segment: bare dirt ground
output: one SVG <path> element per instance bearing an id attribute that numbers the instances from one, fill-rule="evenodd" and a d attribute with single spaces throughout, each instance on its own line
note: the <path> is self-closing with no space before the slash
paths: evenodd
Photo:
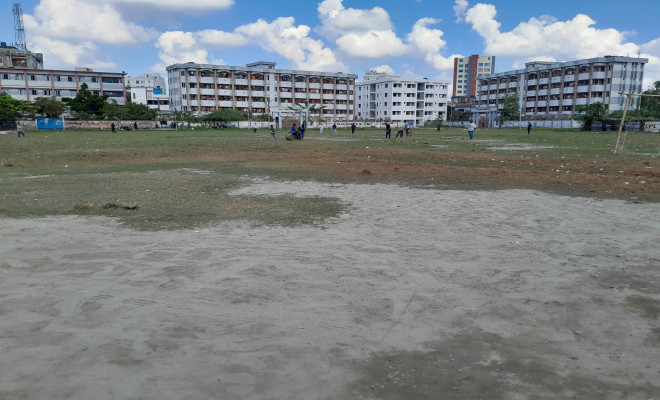
<path id="1" fill-rule="evenodd" d="M 352 205 L 344 215 L 321 226 L 286 228 L 235 223 L 197 230 L 144 232 L 127 230 L 111 219 L 71 216 L 0 221 L 0 399 L 631 399 L 660 399 L 660 248 L 660 205 L 546 194 L 530 190 L 476 191 L 446 191 L 406 188 L 388 184 L 323 184 L 311 182 L 274 182 L 255 181 L 237 193 L 336 197 Z"/>

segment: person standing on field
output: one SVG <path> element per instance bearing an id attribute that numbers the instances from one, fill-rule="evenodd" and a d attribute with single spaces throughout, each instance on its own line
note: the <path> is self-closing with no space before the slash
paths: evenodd
<path id="1" fill-rule="evenodd" d="M 273 125 L 270 125 L 269 131 L 273 140 L 277 140 L 275 133 L 275 131 Z"/>
<path id="2" fill-rule="evenodd" d="M 385 138 L 391 138 L 391 127 L 389 123 L 386 123 L 386 127 Z"/>
<path id="3" fill-rule="evenodd" d="M 532 125 L 531 121 L 529 121 L 527 127 L 528 135 L 530 135 L 532 127 Z"/>
<path id="4" fill-rule="evenodd" d="M 253 126 L 254 133 L 258 133 L 257 132 L 258 127 L 256 121 L 253 125 Z"/>
<path id="5" fill-rule="evenodd" d="M 116 133 L 115 125 L 113 121 L 111 124 L 111 129 L 112 133 Z"/>
<path id="6" fill-rule="evenodd" d="M 473 135 L 476 128 L 476 125 L 471 119 L 468 126 L 468 131 L 470 140 L 474 139 L 473 138 Z"/>
<path id="7" fill-rule="evenodd" d="M 333 123 L 332 127 L 334 135 L 335 133 L 336 135 L 337 131 L 336 123 Z"/>
<path id="8" fill-rule="evenodd" d="M 321 123 L 319 128 L 320 130 L 320 135 L 324 134 L 323 133 L 324 127 L 323 123 Z"/>
<path id="9" fill-rule="evenodd" d="M 25 137 L 25 134 L 19 121 L 17 124 L 17 130 L 18 138 L 22 137 L 21 136 Z"/>
<path id="10" fill-rule="evenodd" d="M 356 129 L 356 127 L 355 123 L 352 123 L 351 128 L 351 133 L 354 134 Z"/>

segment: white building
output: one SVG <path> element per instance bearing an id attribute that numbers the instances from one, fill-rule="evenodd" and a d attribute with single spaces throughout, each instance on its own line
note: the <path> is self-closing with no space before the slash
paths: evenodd
<path id="1" fill-rule="evenodd" d="M 109 100 L 114 100 L 119 104 L 125 104 L 126 96 L 124 73 L 96 72 L 88 68 L 77 68 L 73 71 L 66 70 L 25 69 L 7 68 L 0 68 L 0 92 L 8 94 L 14 99 L 32 101 L 40 97 L 52 97 L 58 99 L 75 97 L 83 83 L 87 84 L 88 90 L 97 95 L 109 94 Z"/>
<path id="2" fill-rule="evenodd" d="M 310 71 L 275 69 L 275 62 L 255 62 L 245 67 L 188 63 L 167 66 L 171 110 L 194 112 L 201 115 L 215 110 L 233 109 L 271 115 L 278 126 L 282 125 L 282 118 L 294 116 L 294 110 L 313 106 L 317 108 L 318 119 L 328 122 L 352 121 L 355 115 L 355 80 L 357 76 L 352 74 Z"/>
<path id="3" fill-rule="evenodd" d="M 472 55 L 469 57 L 458 57 L 454 58 L 454 76 L 452 97 L 475 97 L 477 92 L 477 76 L 491 74 L 495 72 L 495 56 L 488 56 Z"/>
<path id="4" fill-rule="evenodd" d="M 619 92 L 640 93 L 642 89 L 644 67 L 649 59 L 615 56 L 607 56 L 598 58 L 585 59 L 567 62 L 528 62 L 523 69 L 486 75 L 478 77 L 478 107 L 473 109 L 475 119 L 492 126 L 497 122 L 502 98 L 509 94 L 517 94 L 523 118 L 530 119 L 572 119 L 577 106 L 598 103 L 602 103 L 609 113 L 624 109 L 626 97 Z M 630 106 L 631 111 L 639 107 L 639 98 L 634 96 Z"/>
<path id="5" fill-rule="evenodd" d="M 131 103 L 147 105 L 150 109 L 154 109 L 163 114 L 169 113 L 170 109 L 169 104 L 170 100 L 167 92 L 165 79 L 158 74 L 147 74 L 137 77 L 126 77 L 127 86 L 130 87 Z"/>
<path id="6" fill-rule="evenodd" d="M 386 120 L 394 122 L 410 122 L 418 126 L 438 119 L 445 120 L 447 111 L 448 83 L 435 82 L 424 79 L 417 80 L 405 79 L 399 76 L 389 75 L 372 70 L 365 72 L 363 81 L 357 83 L 357 120 Z"/>

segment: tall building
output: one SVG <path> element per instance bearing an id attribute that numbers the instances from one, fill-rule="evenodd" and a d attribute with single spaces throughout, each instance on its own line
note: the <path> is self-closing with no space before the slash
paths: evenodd
<path id="1" fill-rule="evenodd" d="M 149 108 L 157 110 L 160 114 L 165 114 L 169 113 L 169 96 L 166 89 L 165 79 L 158 74 L 147 74 L 136 77 L 126 77 L 127 87 L 130 88 L 131 103 L 147 105 Z"/>
<path id="2" fill-rule="evenodd" d="M 233 109 L 271 115 L 277 123 L 281 125 L 282 117 L 294 115 L 294 109 L 301 109 L 300 105 L 317 106 L 320 119 L 327 122 L 353 120 L 355 116 L 355 82 L 357 75 L 338 72 L 323 72 L 281 69 L 275 69 L 275 62 L 262 62 L 247 64 L 246 67 L 188 63 L 167 66 L 171 109 L 201 114 L 223 109 Z"/>
<path id="3" fill-rule="evenodd" d="M 446 120 L 447 107 L 448 83 L 430 81 L 426 79 L 415 80 L 402 78 L 401 76 L 389 75 L 371 70 L 364 74 L 363 81 L 357 83 L 357 120 L 388 120 L 394 122 L 410 122 L 416 125 L 422 125 L 427 122 L 439 119 Z"/>
<path id="4" fill-rule="evenodd" d="M 497 118 L 502 105 L 502 98 L 509 94 L 517 95 L 524 118 L 563 119 L 571 119 L 576 110 L 576 106 L 598 103 L 602 103 L 608 112 L 618 111 L 624 108 L 626 96 L 620 93 L 641 93 L 645 65 L 649 59 L 617 56 L 606 56 L 597 58 L 585 59 L 567 62 L 528 62 L 523 69 L 479 76 L 479 87 L 478 106 L 473 109 L 476 118 L 485 119 L 491 126 Z M 638 108 L 640 99 L 634 96 L 630 105 L 631 110 Z"/>
<path id="5" fill-rule="evenodd" d="M 452 98 L 459 97 L 475 97 L 477 93 L 477 83 L 476 79 L 478 75 L 485 75 L 494 73 L 495 69 L 495 56 L 486 56 L 472 55 L 469 57 L 458 57 L 454 59 L 454 74 Z"/>
<path id="6" fill-rule="evenodd" d="M 0 42 L 0 68 L 25 69 L 43 69 L 43 53 L 35 53 L 25 50 L 21 50 L 13 46 L 9 46 L 4 42 Z"/>
<path id="7" fill-rule="evenodd" d="M 65 70 L 25 69 L 7 68 L 0 68 L 0 92 L 8 94 L 13 98 L 20 100 L 34 101 L 37 97 L 70 98 L 75 97 L 83 83 L 87 83 L 88 89 L 96 95 L 109 94 L 109 100 L 114 100 L 119 104 L 124 104 L 126 93 L 124 82 L 124 73 L 96 72 L 88 68 L 77 68 L 73 71 Z"/>

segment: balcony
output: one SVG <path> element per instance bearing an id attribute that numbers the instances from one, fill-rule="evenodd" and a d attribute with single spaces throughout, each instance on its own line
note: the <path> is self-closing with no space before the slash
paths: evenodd
<path id="1" fill-rule="evenodd" d="M 249 80 L 242 78 L 244 79 L 240 79 L 236 78 L 234 82 L 235 82 L 235 85 L 248 85 Z"/>
<path id="2" fill-rule="evenodd" d="M 588 80 L 590 78 L 590 74 L 588 73 L 579 73 L 578 76 L 578 80 Z"/>
<path id="3" fill-rule="evenodd" d="M 320 99 L 321 97 L 322 96 L 318 93 L 309 93 L 309 99 Z"/>
<path id="4" fill-rule="evenodd" d="M 252 96 L 257 97 L 265 97 L 265 92 L 263 91 L 252 91 L 251 94 Z"/>
<path id="5" fill-rule="evenodd" d="M 313 89 L 320 89 L 321 84 L 319 83 L 309 83 L 308 88 Z"/>
<path id="6" fill-rule="evenodd" d="M 215 91 L 212 89 L 201 89 L 200 92 L 201 95 L 215 95 Z M 105 90 L 105 87 L 104 88 Z"/>
<path id="7" fill-rule="evenodd" d="M 264 80 L 256 79 L 252 79 L 251 81 L 250 79 L 251 86 L 264 86 Z"/>
<path id="8" fill-rule="evenodd" d="M 292 82 L 288 81 L 280 81 L 279 83 L 279 87 L 286 88 L 292 88 Z"/>
<path id="9" fill-rule="evenodd" d="M 592 79 L 606 79 L 607 77 L 607 73 L 604 71 L 601 71 L 597 72 L 593 72 L 592 75 Z"/>
<path id="10" fill-rule="evenodd" d="M 347 110 L 348 108 L 346 104 L 337 104 L 336 106 L 335 104 L 335 109 L 338 110 Z"/>
<path id="11" fill-rule="evenodd" d="M 348 86 L 345 84 L 338 84 L 336 87 L 337 90 L 348 90 Z"/>
<path id="12" fill-rule="evenodd" d="M 591 91 L 594 92 L 604 92 L 605 90 L 605 86 L 603 85 L 592 85 L 591 87 Z"/>
<path id="13" fill-rule="evenodd" d="M 218 91 L 218 95 L 225 96 L 233 96 L 233 91 L 228 89 L 221 89 L 219 90 Z"/>
<path id="14" fill-rule="evenodd" d="M 295 93 L 295 98 L 298 99 L 306 99 L 307 97 L 307 93 Z"/>
<path id="15" fill-rule="evenodd" d="M 537 93 L 537 91 L 535 90 L 527 90 L 526 93 L 528 96 L 535 96 Z"/>
<path id="16" fill-rule="evenodd" d="M 237 101 L 236 103 L 236 107 L 239 108 L 245 108 L 249 107 L 249 102 L 247 101 Z"/>
<path id="17" fill-rule="evenodd" d="M 538 80 L 536 79 L 529 79 L 529 81 L 528 79 L 526 83 L 527 85 L 528 86 L 536 86 L 538 82 Z"/>
<path id="18" fill-rule="evenodd" d="M 552 90 L 551 88 L 549 94 L 552 95 L 557 95 L 561 93 L 561 88 L 553 88 Z"/>
<path id="19" fill-rule="evenodd" d="M 214 78 L 212 77 L 200 77 L 200 83 L 206 83 L 210 84 L 214 83 Z"/>
<path id="20" fill-rule="evenodd" d="M 509 87 L 507 88 L 516 88 L 518 86 L 518 82 L 509 82 L 507 86 Z"/>
<path id="21" fill-rule="evenodd" d="M 541 96 L 544 95 L 548 95 L 548 89 L 541 89 L 537 91 L 537 94 Z"/>
<path id="22" fill-rule="evenodd" d="M 219 107 L 223 107 L 224 108 L 229 107 L 233 107 L 233 102 L 231 101 L 219 101 L 218 104 Z"/>
<path id="23" fill-rule="evenodd" d="M 550 83 L 560 83 L 561 81 L 561 76 L 555 76 L 550 79 Z"/>
<path id="24" fill-rule="evenodd" d="M 201 106 L 206 107 L 215 107 L 215 101 L 213 100 L 202 100 L 201 102 Z"/>
<path id="25" fill-rule="evenodd" d="M 264 108 L 266 107 L 266 103 L 264 102 L 252 102 L 252 107 L 260 108 Z"/>
<path id="26" fill-rule="evenodd" d="M 231 78 L 217 78 L 217 83 L 220 84 L 230 84 L 232 83 Z"/>
<path id="27" fill-rule="evenodd" d="M 295 88 L 303 88 L 301 89 L 307 88 L 307 83 L 305 82 L 295 82 Z"/>
<path id="28" fill-rule="evenodd" d="M 559 106 L 559 100 L 550 100 L 548 103 L 549 106 L 551 107 L 555 106 L 555 107 Z"/>
<path id="29" fill-rule="evenodd" d="M 576 80 L 575 77 L 575 75 L 565 75 L 564 78 L 564 82 L 571 82 Z"/>
<path id="30" fill-rule="evenodd" d="M 334 90 L 335 87 L 334 84 L 323 84 L 323 89 L 329 89 Z"/>
<path id="31" fill-rule="evenodd" d="M 348 98 L 348 96 L 344 94 L 337 94 L 336 96 L 335 94 L 335 99 L 340 100 L 347 100 Z"/>
<path id="32" fill-rule="evenodd" d="M 588 98 L 579 98 L 575 100 L 575 105 L 584 105 L 588 104 Z"/>
<path id="33" fill-rule="evenodd" d="M 587 85 L 583 85 L 585 86 L 578 86 L 577 88 L 577 92 L 580 93 L 585 93 L 589 92 L 589 86 Z"/>
<path id="34" fill-rule="evenodd" d="M 537 107 L 546 107 L 547 105 L 547 101 L 538 101 L 537 103 Z"/>
<path id="35" fill-rule="evenodd" d="M 563 99 L 561 105 L 564 106 L 568 106 L 573 105 L 573 99 Z"/>
<path id="36" fill-rule="evenodd" d="M 535 106 L 535 102 L 533 101 L 527 101 L 525 104 L 526 107 L 533 107 Z"/>
<path id="37" fill-rule="evenodd" d="M 281 99 L 292 99 L 293 97 L 293 93 L 289 92 L 280 92 L 279 94 Z"/>
<path id="38" fill-rule="evenodd" d="M 248 96 L 248 91 L 246 90 L 236 90 L 235 92 L 235 96 Z"/>

